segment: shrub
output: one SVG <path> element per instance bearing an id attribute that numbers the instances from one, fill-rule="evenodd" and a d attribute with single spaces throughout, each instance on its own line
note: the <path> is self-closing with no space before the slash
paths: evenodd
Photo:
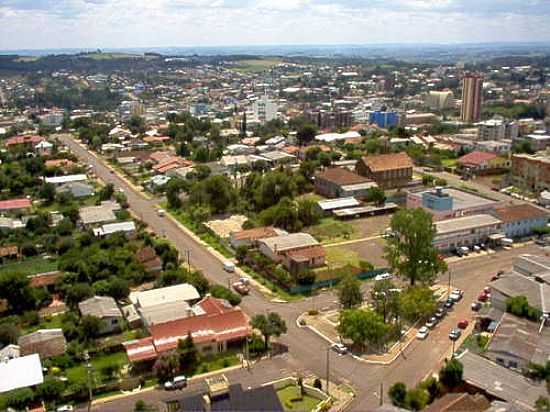
<path id="1" fill-rule="evenodd" d="M 322 383 L 320 379 L 319 378 L 315 378 L 314 382 L 313 383 L 313 387 L 320 390 L 322 389 Z"/>

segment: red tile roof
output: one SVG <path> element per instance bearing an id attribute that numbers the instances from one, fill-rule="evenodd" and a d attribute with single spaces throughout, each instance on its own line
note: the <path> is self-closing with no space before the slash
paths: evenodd
<path id="1" fill-rule="evenodd" d="M 5 144 L 7 146 L 13 146 L 23 144 L 30 144 L 35 145 L 46 139 L 44 137 L 35 135 L 21 135 L 19 136 L 15 136 L 8 139 Z"/>
<path id="2" fill-rule="evenodd" d="M 272 227 L 268 226 L 269 227 L 261 227 L 244 230 L 237 232 L 233 233 L 233 240 L 247 240 L 254 241 L 259 239 L 277 236 L 278 232 Z"/>
<path id="3" fill-rule="evenodd" d="M 458 159 L 458 163 L 464 165 L 472 165 L 479 166 L 486 162 L 490 161 L 498 157 L 497 155 L 489 152 L 474 151 L 467 154 Z"/>
<path id="4" fill-rule="evenodd" d="M 42 273 L 30 277 L 30 287 L 41 287 L 54 285 L 61 276 L 63 272 L 57 271 Z"/>
<path id="5" fill-rule="evenodd" d="M 414 166 L 412 160 L 404 151 L 400 153 L 390 154 L 386 154 L 371 156 L 363 157 L 362 159 L 365 165 L 369 167 L 372 172 L 378 172 L 390 170 L 396 170 L 400 169 L 411 168 Z"/>
<path id="6" fill-rule="evenodd" d="M 316 179 L 322 179 L 336 184 L 341 186 L 359 184 L 369 182 L 372 180 L 352 172 L 347 169 L 338 167 L 331 167 L 315 174 Z"/>
<path id="7" fill-rule="evenodd" d="M 0 210 L 9 210 L 18 209 L 29 208 L 33 205 L 30 199 L 23 198 L 21 199 L 15 199 L 0 201 Z"/>
<path id="8" fill-rule="evenodd" d="M 325 249 L 321 245 L 296 250 L 292 250 L 286 253 L 289 257 L 295 260 L 309 260 L 315 258 L 325 257 L 326 253 Z"/>
<path id="9" fill-rule="evenodd" d="M 530 219 L 547 218 L 549 216 L 547 212 L 532 205 L 528 204 L 520 204 L 522 205 L 517 205 L 498 208 L 495 211 L 497 217 L 505 223 L 513 222 Z"/>
<path id="10" fill-rule="evenodd" d="M 123 343 L 129 360 L 133 362 L 156 359 L 157 355 L 157 351 L 153 343 L 153 337 L 147 337 L 145 338 L 131 341 Z"/>
<path id="11" fill-rule="evenodd" d="M 51 159 L 53 160 L 48 160 L 44 163 L 46 168 L 65 167 L 70 167 L 74 165 L 74 162 L 68 159 Z"/>

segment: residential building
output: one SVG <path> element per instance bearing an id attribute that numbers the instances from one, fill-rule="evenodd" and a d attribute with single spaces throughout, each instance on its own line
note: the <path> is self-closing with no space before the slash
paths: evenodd
<path id="1" fill-rule="evenodd" d="M 521 137 L 515 140 L 519 141 L 528 142 L 532 150 L 537 151 L 541 151 L 547 149 L 550 145 L 550 134 L 548 134 L 544 131 L 538 131 L 531 134 L 521 136 Z"/>
<path id="2" fill-rule="evenodd" d="M 535 411 L 535 403 L 540 396 L 547 396 L 545 385 L 527 379 L 522 375 L 506 368 L 481 356 L 477 355 L 470 351 L 468 351 L 459 358 L 463 366 L 463 380 L 467 387 L 468 391 L 476 392 L 484 394 L 492 399 L 505 401 L 517 407 L 521 411 Z"/>
<path id="3" fill-rule="evenodd" d="M 186 283 L 166 287 L 130 293 L 129 300 L 138 308 L 144 308 L 169 303 L 178 302 L 182 302 L 189 304 L 198 300 L 201 297 L 195 287 Z"/>
<path id="4" fill-rule="evenodd" d="M 497 141 L 505 139 L 512 140 L 517 139 L 519 132 L 519 127 L 516 123 L 510 122 L 506 122 L 501 119 L 493 119 L 485 121 L 478 123 L 478 140 L 493 140 Z"/>
<path id="5" fill-rule="evenodd" d="M 179 341 L 187 338 L 190 333 L 199 352 L 203 355 L 210 355 L 223 352 L 232 347 L 240 347 L 244 339 L 248 337 L 252 330 L 249 324 L 249 319 L 240 308 L 231 306 L 228 302 L 208 296 L 192 307 L 194 315 L 185 318 L 153 325 L 149 327 L 150 337 L 124 343 L 128 357 L 131 362 L 153 361 L 159 354 L 176 349 Z"/>
<path id="6" fill-rule="evenodd" d="M 100 332 L 102 334 L 107 334 L 117 332 L 121 330 L 123 321 L 123 316 L 118 306 L 112 297 L 95 296 L 83 301 L 78 304 L 79 310 L 82 316 L 92 316 L 101 319 L 102 321 Z"/>
<path id="7" fill-rule="evenodd" d="M 274 385 L 264 385 L 254 388 L 250 388 L 243 390 L 241 384 L 230 384 L 225 375 L 206 378 L 206 383 L 207 389 L 206 393 L 198 393 L 165 401 L 167 407 L 166 412 L 203 411 L 221 411 L 244 412 L 258 411 L 281 412 L 285 410 L 279 399 L 276 391 Z"/>
<path id="8" fill-rule="evenodd" d="M 303 270 L 324 266 L 325 262 L 325 258 L 326 254 L 324 249 L 315 238 L 306 233 L 295 233 L 291 234 L 283 235 L 258 240 L 260 252 L 275 262 L 281 263 L 292 273 L 297 273 Z"/>
<path id="9" fill-rule="evenodd" d="M 411 113 L 406 113 L 400 117 L 400 124 L 404 126 L 416 126 L 430 124 L 435 122 L 438 118 L 436 114 L 432 113 L 420 113 L 415 112 Z"/>
<path id="10" fill-rule="evenodd" d="M 252 107 L 254 114 L 255 118 L 258 122 L 262 123 L 268 122 L 277 118 L 278 105 L 275 100 L 270 99 L 267 95 L 263 95 L 253 102 Z"/>
<path id="11" fill-rule="evenodd" d="M 98 237 L 104 237 L 109 236 L 116 233 L 123 233 L 127 236 L 132 236 L 136 231 L 136 224 L 132 221 L 125 222 L 121 222 L 106 224 L 99 227 L 93 229 L 93 234 Z"/>
<path id="12" fill-rule="evenodd" d="M 451 251 L 462 246 L 470 247 L 477 244 L 487 243 L 491 235 L 500 234 L 501 221 L 493 216 L 486 214 L 478 214 L 435 222 L 436 234 L 434 241 L 434 246 L 443 251 Z"/>
<path id="13" fill-rule="evenodd" d="M 359 160 L 356 167 L 356 171 L 359 175 L 364 176 L 376 182 L 378 186 L 385 190 L 407 186 L 412 181 L 413 167 L 413 162 L 405 152 L 379 155 L 363 157 Z"/>
<path id="14" fill-rule="evenodd" d="M 434 402 L 427 406 L 424 410 L 424 412 L 485 412 L 490 408 L 491 404 L 487 398 L 481 394 L 455 393 L 448 393 L 434 400 Z"/>
<path id="15" fill-rule="evenodd" d="M 26 198 L 22 198 L 20 199 L 0 200 L 0 213 L 10 213 L 8 212 L 14 213 L 23 212 L 32 207 L 32 203 L 30 199 Z"/>
<path id="16" fill-rule="evenodd" d="M 548 220 L 548 213 L 542 209 L 529 204 L 519 204 L 521 205 L 506 206 L 495 209 L 494 214 L 496 217 L 502 221 L 502 230 L 507 238 L 514 238 L 518 237 L 529 236 L 533 234 L 533 229 L 537 228 L 546 227 Z"/>
<path id="17" fill-rule="evenodd" d="M 112 206 L 109 204 L 105 205 L 83 207 L 79 209 L 79 214 L 81 223 L 85 226 L 90 226 L 109 223 L 116 221 L 117 219 Z"/>
<path id="18" fill-rule="evenodd" d="M 59 356 L 65 353 L 67 343 L 63 333 L 62 329 L 41 329 L 31 333 L 19 337 L 18 342 L 21 356 L 31 355 L 35 353 L 39 354 L 41 359 L 46 359 L 52 357 Z"/>
<path id="19" fill-rule="evenodd" d="M 496 363 L 511 369 L 520 370 L 525 370 L 532 363 L 540 365 L 545 365 L 550 359 L 550 328 L 544 328 L 539 332 L 540 324 L 506 313 L 502 317 L 490 340 L 486 350 L 484 356 Z"/>
<path id="20" fill-rule="evenodd" d="M 479 151 L 473 151 L 463 156 L 458 159 L 458 165 L 463 173 L 479 175 L 483 174 L 498 173 L 503 171 L 509 169 L 511 165 L 511 161 L 507 158 L 499 156 L 495 153 Z"/>
<path id="21" fill-rule="evenodd" d="M 86 183 L 80 182 L 68 182 L 55 187 L 56 193 L 67 193 L 74 197 L 78 199 L 88 197 L 94 195 L 94 188 L 90 185 Z"/>
<path id="22" fill-rule="evenodd" d="M 433 110 L 437 110 L 439 111 L 452 108 L 454 107 L 454 97 L 453 92 L 449 90 L 443 91 L 431 91 L 426 94 L 424 98 L 424 102 L 426 106 Z"/>
<path id="23" fill-rule="evenodd" d="M 375 111 L 370 113 L 369 114 L 369 124 L 376 124 L 378 127 L 388 129 L 392 127 L 395 127 L 399 125 L 399 114 L 394 111 Z"/>
<path id="24" fill-rule="evenodd" d="M 23 148 L 29 150 L 33 150 L 41 142 L 45 140 L 45 138 L 41 136 L 33 135 L 20 135 L 18 136 L 14 136 L 6 140 L 4 144 L 8 149 Z"/>
<path id="25" fill-rule="evenodd" d="M 462 104 L 461 113 L 461 118 L 463 122 L 473 123 L 479 121 L 481 117 L 482 97 L 483 79 L 481 75 L 476 74 L 466 73 L 463 78 Z"/>
<path id="26" fill-rule="evenodd" d="M 160 257 L 156 253 L 155 249 L 150 246 L 145 246 L 136 253 L 136 258 L 145 268 L 148 273 L 159 274 L 162 270 L 162 261 Z"/>
<path id="27" fill-rule="evenodd" d="M 319 110 L 306 111 L 305 116 L 321 130 L 331 130 L 343 128 L 350 128 L 353 123 L 353 115 L 351 111 L 347 110 Z"/>
<path id="28" fill-rule="evenodd" d="M 252 246 L 256 246 L 258 240 L 282 235 L 287 233 L 283 230 L 269 226 L 267 227 L 259 227 L 230 233 L 230 243 L 232 247 L 236 249 L 241 246 L 251 247 Z"/>
<path id="29" fill-rule="evenodd" d="M 550 156 L 548 156 L 544 153 L 539 153 L 534 155 L 522 154 L 512 155 L 512 178 L 514 186 L 535 192 L 539 192 L 550 189 Z"/>
<path id="30" fill-rule="evenodd" d="M 501 156 L 508 156 L 512 149 L 512 140 L 504 139 L 499 141 L 491 140 L 477 141 L 474 145 L 474 150 L 486 152 L 490 152 L 495 153 Z"/>
<path id="31" fill-rule="evenodd" d="M 334 167 L 329 167 L 322 171 L 315 174 L 315 191 L 319 194 L 326 197 L 333 198 L 347 197 L 366 198 L 370 189 L 377 186 L 375 182 L 366 177 L 359 175 L 344 168 Z"/>
<path id="32" fill-rule="evenodd" d="M 499 203 L 481 196 L 457 189 L 446 187 L 437 187 L 433 189 L 427 189 L 411 190 L 407 192 L 406 208 L 422 208 L 432 214 L 434 220 L 437 221 L 471 215 L 492 213 Z"/>
<path id="33" fill-rule="evenodd" d="M 43 383 L 44 379 L 42 366 L 39 354 L 34 354 L 30 355 L 0 361 L 0 393 L 8 392 L 17 389 L 35 386 Z"/>
<path id="34" fill-rule="evenodd" d="M 523 255 L 515 259 L 512 271 L 506 273 L 490 283 L 491 293 L 491 306 L 502 311 L 506 311 L 506 299 L 519 296 L 525 296 L 530 306 L 534 307 L 540 310 L 543 314 L 550 315 L 550 260 L 543 256 Z"/>

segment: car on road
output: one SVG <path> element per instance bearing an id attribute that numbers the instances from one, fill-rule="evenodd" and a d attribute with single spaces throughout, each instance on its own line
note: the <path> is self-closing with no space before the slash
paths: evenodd
<path id="1" fill-rule="evenodd" d="M 475 312 L 476 312 L 480 310 L 482 306 L 481 302 L 473 302 L 471 305 L 471 310 Z"/>
<path id="2" fill-rule="evenodd" d="M 460 329 L 452 329 L 450 333 L 449 334 L 449 338 L 450 340 L 455 341 L 459 339 L 462 333 Z"/>
<path id="3" fill-rule="evenodd" d="M 451 309 L 454 305 L 455 301 L 449 298 L 445 301 L 444 306 L 447 309 Z"/>
<path id="4" fill-rule="evenodd" d="M 112 169 L 110 169 L 110 173 L 113 174 L 116 172 Z"/>
<path id="5" fill-rule="evenodd" d="M 226 272 L 233 273 L 235 270 L 235 265 L 234 263 L 229 261 L 225 261 L 223 264 L 223 268 Z"/>
<path id="6" fill-rule="evenodd" d="M 438 319 L 434 316 L 433 316 L 426 322 L 425 326 L 429 328 L 429 329 L 433 329 L 437 324 L 438 323 Z"/>
<path id="7" fill-rule="evenodd" d="M 423 326 L 417 331 L 416 338 L 418 339 L 422 339 L 420 340 L 426 339 L 429 334 L 429 330 L 428 327 L 424 326 Z"/>
<path id="8" fill-rule="evenodd" d="M 460 320 L 457 325 L 458 328 L 461 329 L 465 329 L 467 328 L 469 324 L 468 320 L 467 320 L 463 319 L 465 320 Z"/>
<path id="9" fill-rule="evenodd" d="M 384 273 L 380 274 L 375 277 L 375 281 L 389 280 L 393 278 L 393 275 L 389 273 Z"/>
<path id="10" fill-rule="evenodd" d="M 181 375 L 175 377 L 171 380 L 164 383 L 164 389 L 167 390 L 172 390 L 181 389 L 187 386 L 187 377 L 183 375 Z"/>
<path id="11" fill-rule="evenodd" d="M 72 412 L 74 411 L 74 407 L 71 405 L 70 405 L 66 404 L 68 405 L 63 405 L 58 407 L 56 410 L 56 412 Z"/>
<path id="12" fill-rule="evenodd" d="M 340 343 L 335 343 L 331 345 L 331 349 L 337 353 L 341 355 L 345 355 L 348 351 L 347 347 L 344 344 Z"/>
<path id="13" fill-rule="evenodd" d="M 489 299 L 490 295 L 483 292 L 478 296 L 478 301 L 481 302 L 487 302 Z"/>
<path id="14" fill-rule="evenodd" d="M 163 209 L 157 209 L 157 215 L 160 217 L 164 217 L 165 215 L 165 210 Z"/>
<path id="15" fill-rule="evenodd" d="M 242 295 L 248 295 L 250 291 L 249 287 L 241 282 L 239 280 L 238 282 L 234 282 L 232 285 L 233 289 Z"/>
<path id="16" fill-rule="evenodd" d="M 462 299 L 463 295 L 463 291 L 459 289 L 456 289 L 452 291 L 453 292 L 449 295 L 449 299 L 456 303 L 460 301 Z"/>

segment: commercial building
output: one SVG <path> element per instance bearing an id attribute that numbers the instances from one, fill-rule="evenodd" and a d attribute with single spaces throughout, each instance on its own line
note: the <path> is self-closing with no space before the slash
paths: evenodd
<path id="1" fill-rule="evenodd" d="M 477 74 L 466 73 L 463 78 L 462 104 L 461 113 L 461 121 L 470 123 L 479 121 L 481 117 L 483 77 Z"/>
<path id="2" fill-rule="evenodd" d="M 548 134 L 544 131 L 537 131 L 537 132 L 530 134 L 522 136 L 516 140 L 527 142 L 534 151 L 541 151 L 547 149 L 550 145 L 550 134 Z"/>
<path id="3" fill-rule="evenodd" d="M 419 113 L 413 112 L 415 113 L 407 113 L 402 116 L 401 115 L 400 124 L 404 126 L 415 126 L 429 124 L 435 122 L 438 118 L 436 114 L 432 113 Z"/>
<path id="4" fill-rule="evenodd" d="M 370 189 L 377 186 L 375 182 L 368 178 L 352 172 L 345 168 L 331 167 L 315 174 L 315 191 L 319 194 L 326 197 L 333 198 L 347 197 L 366 198 Z"/>
<path id="5" fill-rule="evenodd" d="M 426 94 L 424 100 L 426 106 L 433 110 L 442 110 L 449 109 L 454 107 L 454 96 L 452 91 L 447 90 L 445 91 L 431 91 Z"/>
<path id="6" fill-rule="evenodd" d="M 369 124 L 376 124 L 378 127 L 388 129 L 392 127 L 395 127 L 399 125 L 399 114 L 394 111 L 376 111 L 369 113 Z"/>
<path id="7" fill-rule="evenodd" d="M 277 114 L 278 106 L 276 102 L 268 97 L 267 95 L 263 95 L 252 103 L 252 108 L 255 118 L 258 122 L 263 123 L 268 122 L 277 118 Z"/>
<path id="8" fill-rule="evenodd" d="M 490 199 L 454 188 L 445 188 L 440 187 L 433 189 L 410 190 L 407 194 L 406 204 L 407 208 L 422 208 L 432 214 L 434 220 L 437 221 L 470 215 L 492 213 L 499 203 Z"/>
<path id="9" fill-rule="evenodd" d="M 532 235 L 535 228 L 547 227 L 548 219 L 548 213 L 542 209 L 529 204 L 519 204 L 521 205 L 507 206 L 498 208 L 494 210 L 494 215 L 502 221 L 502 230 L 507 238 L 514 238 Z"/>
<path id="10" fill-rule="evenodd" d="M 491 235 L 500 233 L 501 221 L 493 216 L 486 214 L 479 214 L 477 215 L 467 216 L 440 221 L 435 223 L 436 234 L 433 245 L 442 251 L 451 251 L 463 246 L 470 247 L 477 244 L 487 243 Z"/>
<path id="11" fill-rule="evenodd" d="M 353 123 L 353 115 L 351 111 L 347 110 L 321 110 L 313 110 L 305 112 L 305 116 L 321 130 L 329 130 L 343 128 L 350 128 Z"/>
<path id="12" fill-rule="evenodd" d="M 506 139 L 513 140 L 517 138 L 519 131 L 519 127 L 517 123 L 511 122 L 506 122 L 500 119 L 493 119 L 478 123 L 478 140 L 501 140 Z"/>
<path id="13" fill-rule="evenodd" d="M 363 157 L 359 160 L 356 167 L 356 171 L 359 175 L 364 176 L 376 182 L 377 185 L 383 189 L 392 189 L 406 186 L 412 181 L 413 167 L 413 162 L 405 152 L 379 155 Z"/>
<path id="14" fill-rule="evenodd" d="M 460 168 L 463 173 L 480 175 L 481 174 L 485 174 L 498 173 L 509 169 L 511 165 L 511 161 L 507 158 L 499 156 L 495 153 L 480 151 L 473 151 L 459 158 L 457 162 Z"/>
<path id="15" fill-rule="evenodd" d="M 534 155 L 522 154 L 512 155 L 512 179 L 514 186 L 535 192 L 539 192 L 550 189 L 550 156 L 548 156 L 544 153 L 538 153 Z"/>

